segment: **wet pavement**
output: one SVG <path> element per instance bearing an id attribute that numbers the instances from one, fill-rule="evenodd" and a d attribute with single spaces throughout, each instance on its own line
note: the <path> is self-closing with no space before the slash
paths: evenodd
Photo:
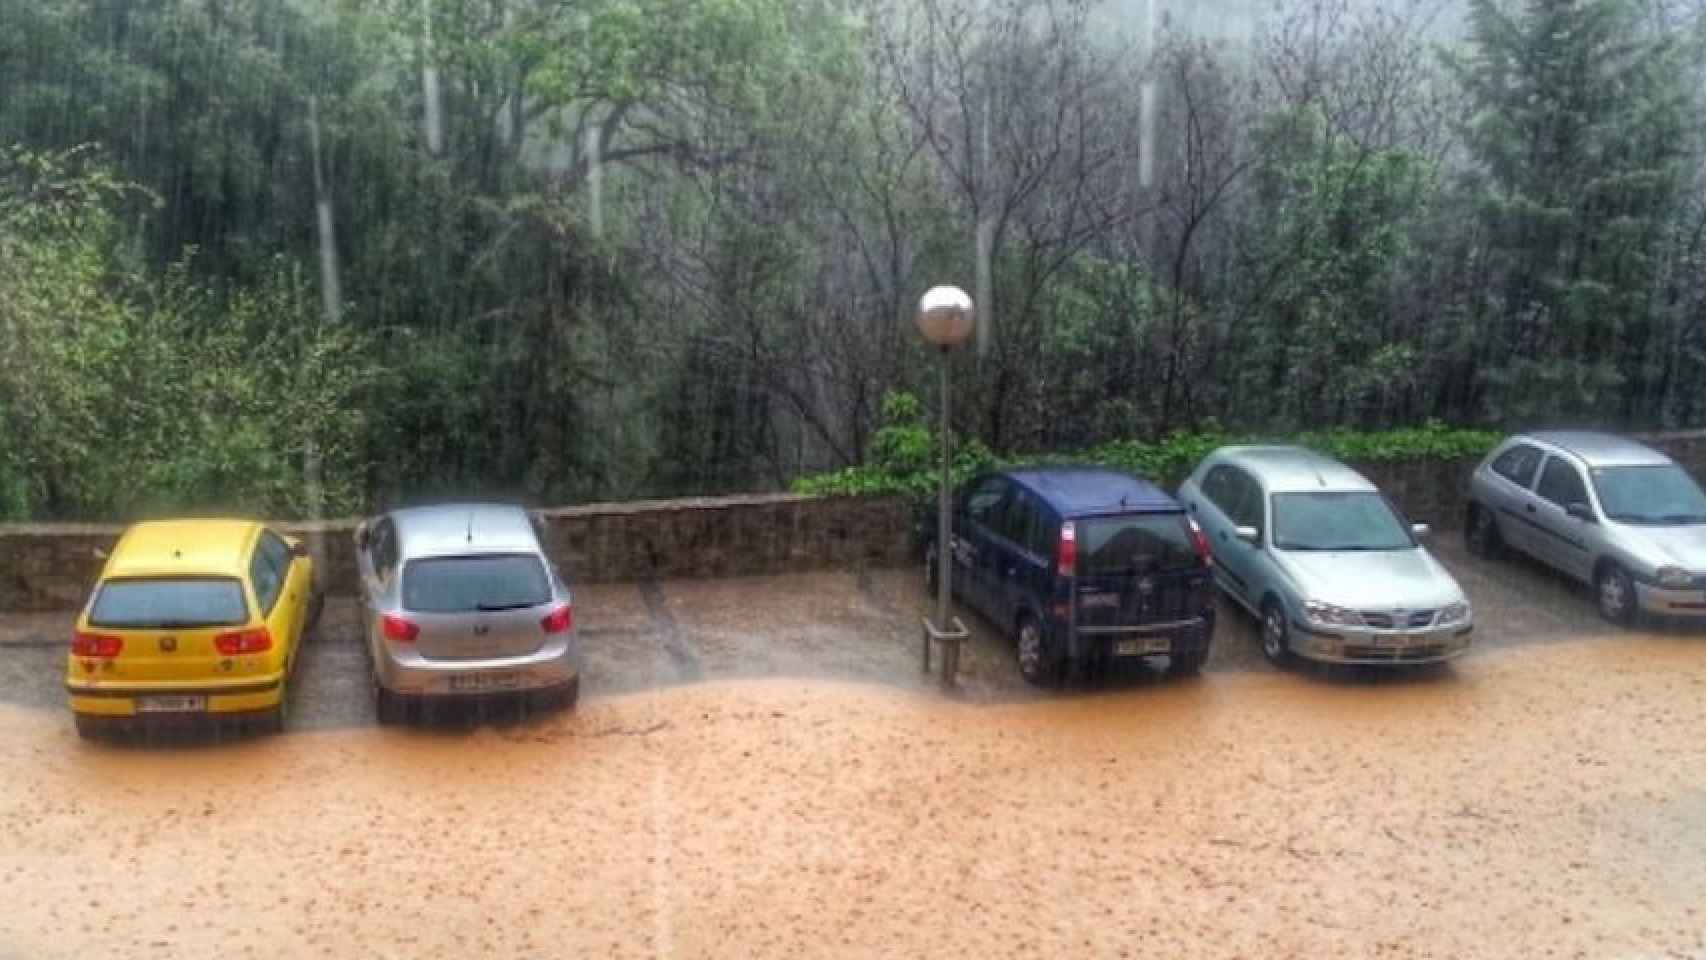
<path id="1" fill-rule="evenodd" d="M 1597 623 L 1587 594 L 1529 564 L 1474 561 L 1443 539 L 1437 547 L 1478 605 L 1478 650 L 1438 670 L 1272 670 L 1261 660 L 1252 624 L 1227 610 L 1205 676 L 1176 683 L 1143 669 L 1037 692 L 1017 679 L 1010 646 L 973 618 L 961 697 L 940 697 L 918 671 L 919 617 L 927 607 L 913 570 L 587 587 L 576 598 L 589 658 L 584 699 L 575 712 L 375 729 L 352 605 L 330 604 L 300 666 L 291 735 L 165 745 L 81 743 L 72 729 L 57 686 L 68 616 L 0 618 L 0 941 L 0 960 L 93 956 L 608 957 L 1473 957 L 1706 958 L 1706 630 L 1614 630 Z"/>
<path id="2" fill-rule="evenodd" d="M 915 570 L 893 569 L 715 580 L 586 585 L 575 588 L 576 616 L 587 655 L 583 698 L 720 679 L 783 677 L 843 680 L 921 689 L 932 685 L 919 671 L 921 618 L 934 609 Z M 1472 652 L 1569 640 L 1603 633 L 1587 591 L 1535 564 L 1519 560 L 1489 562 L 1466 555 L 1457 536 L 1441 534 L 1429 546 L 1458 579 L 1476 606 L 1477 632 Z M 370 725 L 374 719 L 355 601 L 333 597 L 308 642 L 291 692 L 293 729 L 317 729 Z M 60 671 L 72 615 L 0 616 L 0 703 L 62 710 Z M 1059 695 L 1031 689 L 1018 677 L 1010 640 L 968 609 L 958 611 L 974 635 L 962 654 L 962 695 L 979 702 Z M 1207 674 L 1272 670 L 1260 654 L 1256 623 L 1223 599 Z M 1404 683 L 1454 670 L 1448 666 L 1416 670 L 1299 667 L 1296 673 L 1320 682 Z M 1076 678 L 1068 690 L 1139 688 L 1165 682 L 1152 663 L 1116 664 L 1110 675 Z M 1697 627 L 1653 628 L 1686 636 Z"/>

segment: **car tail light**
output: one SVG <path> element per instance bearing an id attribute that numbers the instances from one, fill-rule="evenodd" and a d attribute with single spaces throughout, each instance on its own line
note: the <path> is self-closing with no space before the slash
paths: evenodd
<path id="1" fill-rule="evenodd" d="M 79 631 L 74 633 L 72 644 L 72 654 L 79 657 L 109 658 L 118 656 L 123 647 L 123 639 L 118 636 L 89 633 Z"/>
<path id="2" fill-rule="evenodd" d="M 382 631 L 386 638 L 402 643 L 413 643 L 419 635 L 419 629 L 418 625 L 400 616 L 388 614 L 383 616 L 381 621 Z"/>
<path id="3" fill-rule="evenodd" d="M 1195 519 L 1186 517 L 1194 545 L 1199 558 L 1204 566 L 1212 565 L 1212 555 L 1207 537 Z"/>
<path id="4" fill-rule="evenodd" d="M 214 640 L 215 647 L 220 654 L 229 656 L 234 655 L 260 653 L 272 649 L 272 639 L 268 630 L 263 627 L 217 634 Z"/>
<path id="5" fill-rule="evenodd" d="M 573 615 L 572 606 L 566 604 L 555 609 L 541 620 L 542 627 L 547 634 L 553 634 L 567 631 L 573 627 Z"/>
<path id="6" fill-rule="evenodd" d="M 1075 524 L 1068 520 L 1061 525 L 1058 546 L 1058 572 L 1060 576 L 1071 577 L 1076 576 L 1077 550 Z"/>

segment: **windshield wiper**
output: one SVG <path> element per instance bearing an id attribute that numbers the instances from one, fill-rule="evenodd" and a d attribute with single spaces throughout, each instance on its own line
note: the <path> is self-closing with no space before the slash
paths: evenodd
<path id="1" fill-rule="evenodd" d="M 487 603 L 483 602 L 476 604 L 476 609 L 482 612 L 494 612 L 524 608 L 538 605 L 537 601 L 519 601 L 504 603 Z"/>
<path id="2" fill-rule="evenodd" d="M 1686 524 L 1706 522 L 1706 515 L 1696 514 L 1671 514 L 1653 518 L 1653 522 L 1664 524 Z"/>

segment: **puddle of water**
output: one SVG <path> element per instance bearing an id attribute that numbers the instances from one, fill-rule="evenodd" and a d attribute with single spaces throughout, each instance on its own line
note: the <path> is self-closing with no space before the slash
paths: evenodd
<path id="1" fill-rule="evenodd" d="M 339 730 L 171 752 L 80 745 L 61 716 L 0 707 L 0 899 L 0 952 L 34 957 L 133 952 L 137 943 L 173 956 L 304 954 L 441 956 L 598 953 L 602 955 L 963 955 L 1513 955 L 1536 943 L 1598 956 L 1700 951 L 1706 901 L 1705 659 L 1698 645 L 1632 636 L 1613 643 L 1555 644 L 1470 661 L 1441 683 L 1338 685 L 1285 674 L 1248 674 L 994 706 L 800 679 L 698 685 L 586 702 L 575 714 L 495 729 L 435 731 Z"/>

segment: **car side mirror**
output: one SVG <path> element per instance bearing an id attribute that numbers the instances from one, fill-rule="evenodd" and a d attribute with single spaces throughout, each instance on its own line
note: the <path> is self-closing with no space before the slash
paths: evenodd
<path id="1" fill-rule="evenodd" d="M 300 539 L 293 538 L 288 541 L 291 555 L 296 558 L 305 558 L 309 556 L 310 552 L 306 543 Z"/>
<path id="2" fill-rule="evenodd" d="M 1253 546 L 1259 545 L 1261 535 L 1258 528 L 1251 526 L 1240 526 L 1235 528 L 1235 534 L 1237 538 Z"/>
<path id="3" fill-rule="evenodd" d="M 1430 525 L 1425 523 L 1418 523 L 1411 526 L 1411 532 L 1413 537 L 1418 540 L 1428 538 L 1432 533 L 1432 529 Z"/>
<path id="4" fill-rule="evenodd" d="M 1580 502 L 1569 503 L 1565 508 L 1567 515 L 1585 523 L 1591 523 L 1596 522 L 1591 509 L 1588 504 Z"/>
<path id="5" fill-rule="evenodd" d="M 358 547 L 362 549 L 367 549 L 369 542 L 369 531 L 367 521 L 362 521 L 357 525 L 354 536 L 355 541 Z"/>

